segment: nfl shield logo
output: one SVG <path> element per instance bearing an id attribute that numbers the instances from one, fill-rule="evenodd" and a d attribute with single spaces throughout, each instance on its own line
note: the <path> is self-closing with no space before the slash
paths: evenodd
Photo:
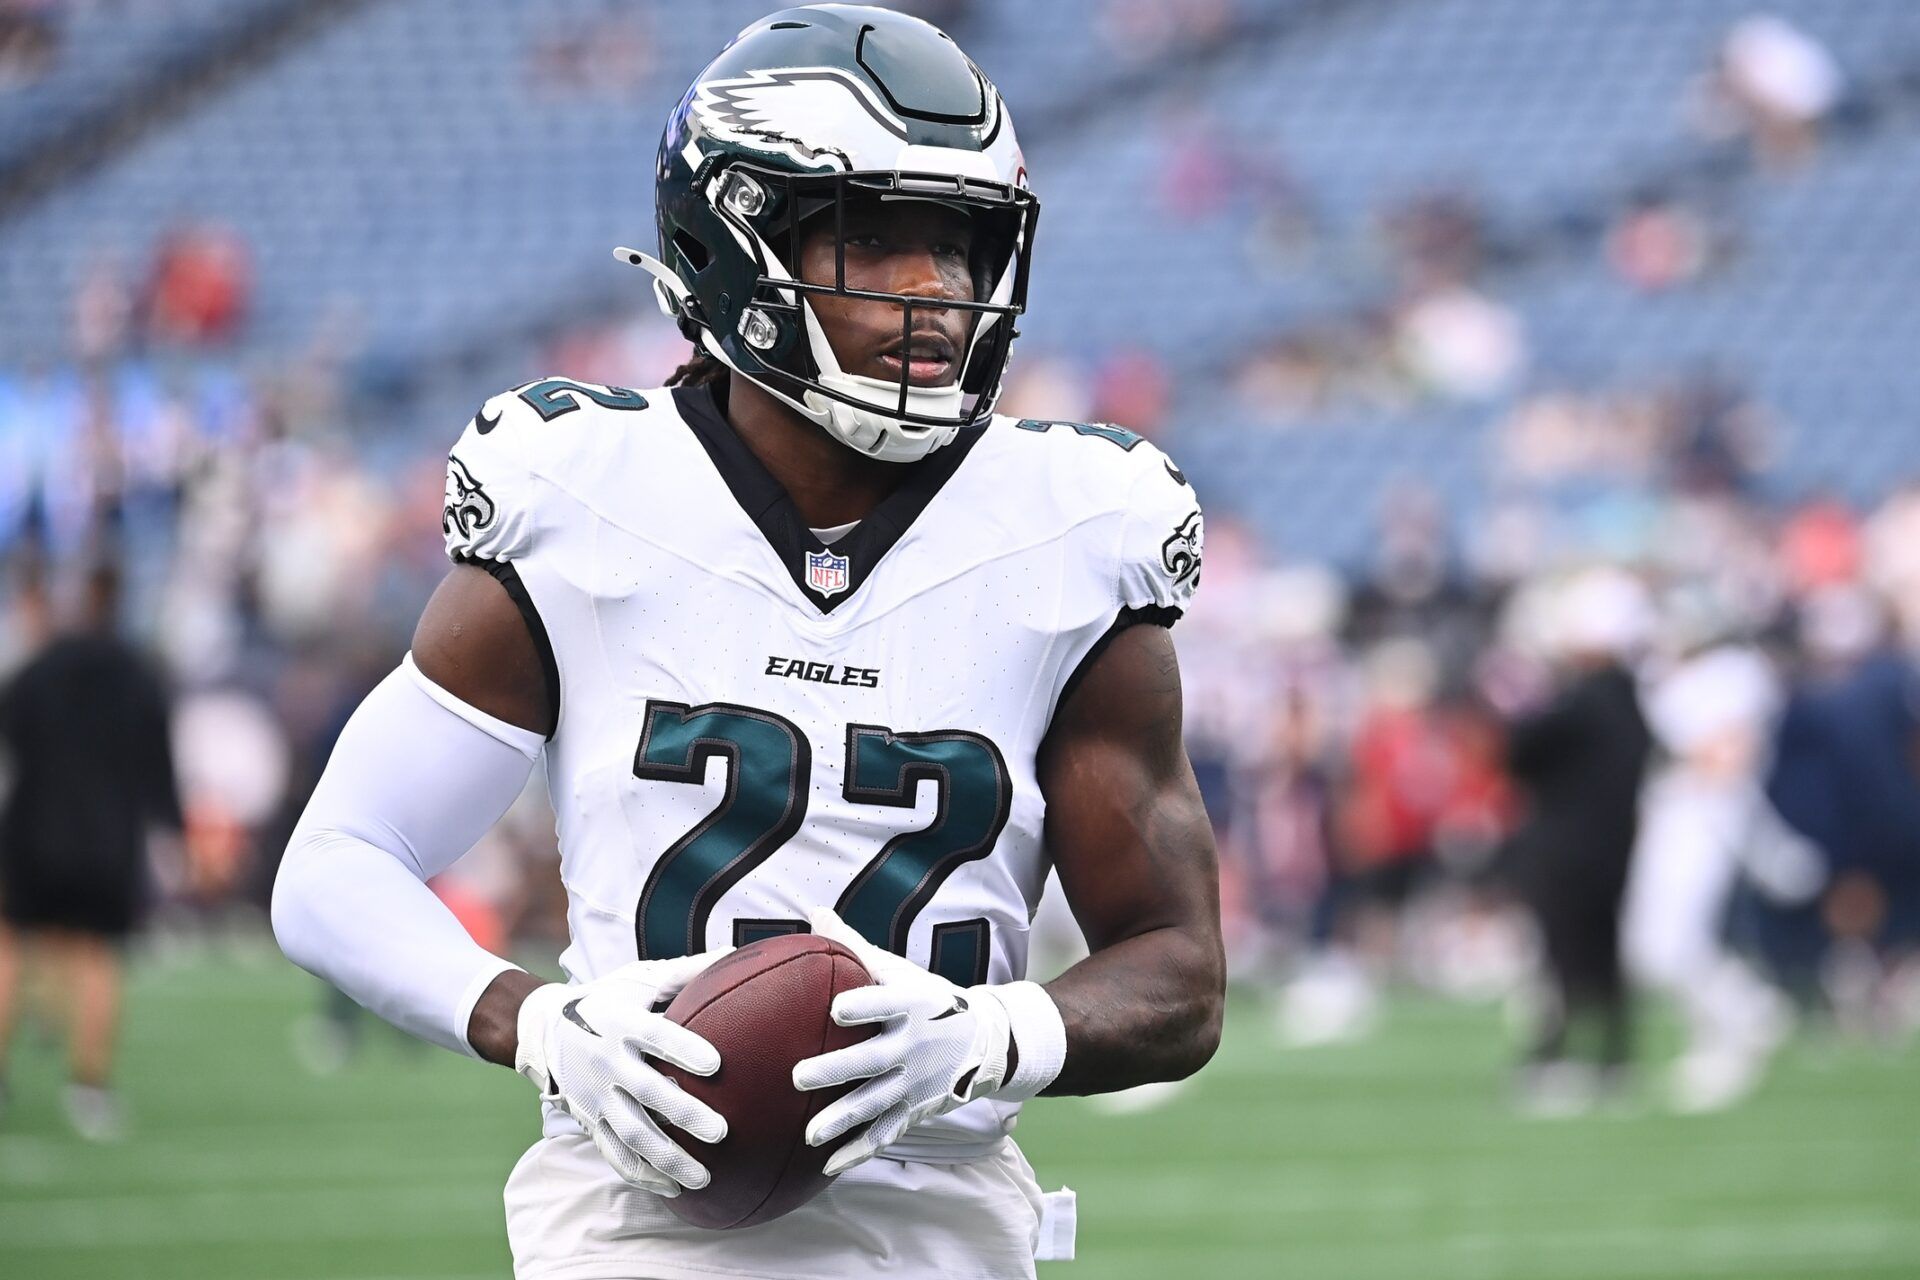
<path id="1" fill-rule="evenodd" d="M 828 551 L 806 554 L 806 581 L 809 588 L 822 596 L 829 597 L 847 590 L 849 583 L 849 558 Z"/>

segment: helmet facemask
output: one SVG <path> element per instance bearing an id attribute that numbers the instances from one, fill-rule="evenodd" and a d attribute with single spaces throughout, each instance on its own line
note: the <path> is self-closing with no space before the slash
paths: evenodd
<path id="1" fill-rule="evenodd" d="M 620 255 L 647 267 L 659 279 L 662 302 L 702 348 L 862 454 L 893 461 L 913 461 L 952 440 L 958 430 L 983 426 L 998 397 L 1018 317 L 1024 310 L 1037 201 L 1024 187 L 949 173 L 868 171 L 803 174 L 735 159 L 695 178 L 714 219 L 708 225 L 731 239 L 754 266 L 744 303 L 727 291 L 702 288 L 701 274 L 716 256 L 683 230 L 666 245 L 670 268 L 623 248 Z M 972 299 L 929 298 L 849 287 L 846 272 L 846 228 L 850 201 L 933 201 L 965 212 L 971 224 Z M 906 359 L 897 380 L 843 372 L 812 301 L 835 296 L 898 307 L 904 342 L 927 311 L 968 311 L 976 316 L 950 382 L 936 387 L 915 386 Z M 836 257 L 832 283 L 801 280 L 799 268 L 802 237 L 822 219 L 830 219 Z"/>

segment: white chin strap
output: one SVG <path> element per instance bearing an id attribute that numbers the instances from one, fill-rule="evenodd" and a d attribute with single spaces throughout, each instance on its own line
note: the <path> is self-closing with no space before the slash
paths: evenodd
<path id="1" fill-rule="evenodd" d="M 808 390 L 801 410 L 842 443 L 867 456 L 890 462 L 915 462 L 954 440 L 958 427 L 912 425 L 902 421 L 898 415 L 902 406 L 900 382 L 843 373 L 809 301 L 801 298 L 803 328 L 823 387 L 860 402 L 857 407 Z M 953 385 L 940 387 L 907 387 L 904 408 L 908 414 L 959 418 L 964 405 L 957 377 Z"/>
<path id="2" fill-rule="evenodd" d="M 821 385 L 865 403 L 857 407 L 808 390 L 802 411 L 838 440 L 864 455 L 888 462 L 913 462 L 954 440 L 958 427 L 913 425 L 895 418 L 899 402 L 900 384 L 836 371 L 821 373 Z M 962 410 L 962 392 L 957 384 L 944 387 L 908 387 L 906 409 L 915 414 L 958 417 Z"/>
<path id="3" fill-rule="evenodd" d="M 959 434 L 957 426 L 923 426 L 902 422 L 896 415 L 901 398 L 899 383 L 842 373 L 810 307 L 806 307 L 805 330 L 821 374 L 818 380 L 823 386 L 862 403 L 854 406 L 808 390 L 800 401 L 756 379 L 752 380 L 855 451 L 883 461 L 903 463 L 917 461 L 950 442 Z M 686 286 L 672 270 L 653 256 L 622 246 L 613 251 L 618 259 L 647 271 L 656 280 L 656 295 L 663 311 L 672 319 L 685 308 Z M 957 380 L 951 387 L 908 387 L 905 407 L 910 414 L 959 418 L 963 409 L 963 394 Z M 704 329 L 700 348 L 731 369 L 752 379 L 734 363 Z"/>

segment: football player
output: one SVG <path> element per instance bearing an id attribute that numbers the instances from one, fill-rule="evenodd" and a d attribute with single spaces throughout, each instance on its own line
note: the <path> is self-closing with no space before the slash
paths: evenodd
<path id="1" fill-rule="evenodd" d="M 428 603 L 405 662 L 365 701 L 343 734 L 290 847 L 275 890 L 274 925 L 287 954 L 403 1028 L 460 1052 L 517 1068 L 541 1093 L 545 1127 L 505 1190 L 516 1276 L 526 1279 L 1032 1275 L 1035 1257 L 1071 1256 L 1071 1193 L 1044 1196 L 1008 1133 L 1031 1096 L 1104 1092 L 1190 1075 L 1218 1045 L 1224 985 L 1214 844 L 1181 740 L 1181 688 L 1170 632 L 1201 576 L 1202 518 L 1185 476 L 1153 445 L 1120 427 L 1000 418 L 992 413 L 1026 291 L 1038 207 L 1000 94 L 947 36 L 921 21 L 879 9 L 829 5 L 784 10 L 749 27 L 702 72 L 668 122 L 657 161 L 658 256 L 622 249 L 697 348 L 666 388 L 635 390 L 548 377 L 487 399 L 450 455 L 443 529 L 454 566 Z M 662 1201 L 710 1177 L 675 1135 L 718 1141 L 726 1122 L 652 1068 L 649 1055 L 701 1075 L 718 1069 L 714 1047 L 653 1010 L 728 947 L 811 928 L 857 949 L 877 983 L 839 996 L 837 1020 L 881 1025 L 872 1040 L 801 1063 L 799 1089 L 859 1083 L 808 1127 L 838 1181 L 788 1216 L 747 1230 L 712 1233 L 680 1222 Z M 557 817 L 571 928 L 564 983 L 547 983 L 476 947 L 423 883 L 469 848 L 512 802 L 534 763 L 543 761 Z M 1085 932 L 1091 955 L 1045 986 L 1024 980 L 1030 920 L 1051 867 Z"/>

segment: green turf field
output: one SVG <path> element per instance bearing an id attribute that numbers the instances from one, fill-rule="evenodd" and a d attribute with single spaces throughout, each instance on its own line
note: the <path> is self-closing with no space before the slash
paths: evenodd
<path id="1" fill-rule="evenodd" d="M 1808 1044 L 1791 1051 L 1762 1097 L 1733 1115 L 1683 1121 L 1644 1111 L 1578 1121 L 1521 1121 L 1501 1107 L 1502 1037 L 1494 1013 L 1403 1000 L 1376 1041 L 1356 1047 L 1281 1053 L 1272 1048 L 1263 1004 L 1238 1002 L 1220 1058 L 1176 1101 L 1147 1115 L 1108 1117 L 1076 1099 L 1031 1106 L 1019 1134 L 1045 1185 L 1071 1184 L 1081 1193 L 1080 1262 L 1042 1270 L 1056 1277 L 1310 1277 L 1314 1280 L 1920 1277 L 1920 1053 Z M 0 1276 L 10 1280 L 467 1280 L 508 1274 L 498 1194 L 507 1170 L 535 1130 L 524 1084 L 507 1073 L 378 1036 L 343 1074 L 316 1079 L 295 1067 L 287 1028 L 316 999 L 313 983 L 277 960 L 144 967 L 133 995 L 123 1074 L 137 1128 L 124 1146 L 93 1149 L 67 1135 L 54 1103 L 56 1056 L 30 1036 L 15 1055 L 16 1107 L 0 1124 Z"/>

